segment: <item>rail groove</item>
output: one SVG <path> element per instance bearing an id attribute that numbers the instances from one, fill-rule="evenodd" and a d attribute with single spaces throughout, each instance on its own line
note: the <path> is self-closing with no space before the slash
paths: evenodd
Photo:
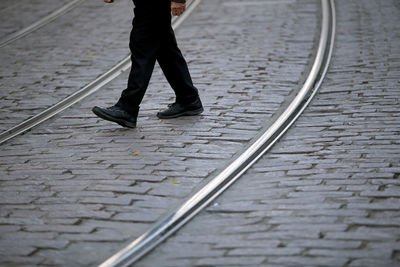
<path id="1" fill-rule="evenodd" d="M 3 132 L 0 135 L 0 145 L 13 138 L 31 129 L 61 112 L 66 109 L 97 91 L 116 78 L 131 67 L 130 55 L 128 55 L 109 70 L 93 81 L 76 92 L 70 95 L 61 101 L 53 105 L 36 115 Z M 183 21 L 187 18 L 194 9 L 200 2 L 202 0 L 193 0 L 188 2 L 188 7 L 186 12 L 179 17 L 173 17 L 172 26 L 175 29 L 180 26 Z M 82 0 L 78 0 L 77 2 Z"/>
<path id="2" fill-rule="evenodd" d="M 164 218 L 160 220 L 150 229 L 130 244 L 101 264 L 100 267 L 130 266 L 176 231 L 193 217 L 224 191 L 242 175 L 261 157 L 267 152 L 292 125 L 302 113 L 312 100 L 319 88 L 327 72 L 332 55 L 336 28 L 336 22 L 335 5 L 334 0 L 321 0 L 322 12 L 322 20 L 320 38 L 316 56 L 310 72 L 305 82 L 295 98 L 288 107 L 272 125 L 252 144 L 237 158 L 226 168 Z"/>
<path id="3" fill-rule="evenodd" d="M 74 0 L 49 14 L 41 19 L 30 25 L 20 30 L 10 34 L 0 39 L 0 48 L 4 47 L 12 42 L 17 40 L 42 27 L 73 9 L 84 2 L 86 0 Z"/>

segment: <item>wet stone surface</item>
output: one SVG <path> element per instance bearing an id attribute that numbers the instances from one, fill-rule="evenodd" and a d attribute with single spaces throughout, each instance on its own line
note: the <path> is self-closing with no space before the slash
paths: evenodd
<path id="1" fill-rule="evenodd" d="M 400 209 L 399 179 L 400 165 L 399 151 L 400 114 L 399 95 L 400 38 L 398 20 L 400 13 L 398 1 L 364 1 L 360 2 L 339 0 L 337 4 L 337 37 L 332 63 L 325 81 L 311 105 L 276 146 L 246 173 L 240 180 L 176 234 L 136 265 L 139 266 L 212 266 L 400 266 Z"/>
<path id="2" fill-rule="evenodd" d="M 126 83 L 127 73 L 123 74 L 106 88 L 31 131 L 4 144 L 0 153 L 0 211 L 2 215 L 0 223 L 0 264 L 83 265 L 98 264 L 140 235 L 158 219 L 191 192 L 202 181 L 224 166 L 259 133 L 264 124 L 270 123 L 274 115 L 291 97 L 309 64 L 318 30 L 318 6 L 313 0 L 302 3 L 267 1 L 263 4 L 243 5 L 232 5 L 225 1 L 204 0 L 177 32 L 178 41 L 188 61 L 193 78 L 200 91 L 205 109 L 204 115 L 161 121 L 154 114 L 174 100 L 172 91 L 157 67 L 139 115 L 138 129 L 128 130 L 98 119 L 90 111 L 93 105 L 114 105 Z M 105 59 L 111 65 L 121 58 L 110 46 L 104 46 Z M 99 38 L 111 38 L 109 28 L 95 27 Z M 125 9 L 120 9 L 120 19 L 130 20 Z M 84 68 L 94 72 L 97 65 L 94 61 Z M 260 257 L 252 257 L 251 262 L 258 262 Z M 78 65 L 73 71 L 83 72 Z M 76 27 L 77 32 L 86 27 Z M 127 47 L 119 44 L 121 51 Z"/>

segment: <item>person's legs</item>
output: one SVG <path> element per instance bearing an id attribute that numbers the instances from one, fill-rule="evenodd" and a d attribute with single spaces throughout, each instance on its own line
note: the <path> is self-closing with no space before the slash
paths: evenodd
<path id="1" fill-rule="evenodd" d="M 101 118 L 118 123 L 123 126 L 128 127 L 135 127 L 140 103 L 141 103 L 149 83 L 154 67 L 157 59 L 168 81 L 175 92 L 176 96 L 176 103 L 167 110 L 156 114 L 160 118 L 174 118 L 187 115 L 196 115 L 201 113 L 203 109 L 197 90 L 193 85 L 187 65 L 177 45 L 174 33 L 171 24 L 171 0 L 158 0 L 157 4 L 143 0 L 134 0 L 135 8 L 135 17 L 133 20 L 133 26 L 130 38 L 130 45 L 132 66 L 130 73 L 127 87 L 122 93 L 120 98 L 115 106 L 107 108 L 94 107 L 93 112 Z"/>
<path id="2" fill-rule="evenodd" d="M 162 70 L 168 81 L 175 93 L 176 97 L 176 102 L 182 104 L 187 104 L 192 103 L 199 98 L 198 91 L 193 84 L 189 71 L 187 64 L 177 44 L 174 32 L 170 25 L 162 37 L 161 42 L 160 48 L 157 54 L 157 60 Z"/>
<path id="3" fill-rule="evenodd" d="M 137 6 L 135 9 L 135 18 L 133 21 L 133 27 L 130 38 L 130 42 L 131 58 L 132 64 L 127 86 L 127 88 L 122 92 L 121 96 L 116 105 L 116 106 L 120 107 L 128 112 L 131 112 L 138 109 L 146 91 L 155 65 L 157 52 L 160 47 L 160 42 L 153 24 L 146 18 L 141 18 L 142 14 L 140 13 L 145 11 L 137 11 Z"/>
<path id="4" fill-rule="evenodd" d="M 132 53 L 131 57 L 132 65 L 127 88 L 123 91 L 119 100 L 115 106 L 104 108 L 95 106 L 92 110 L 98 117 L 115 122 L 123 126 L 132 128 L 136 127 L 136 123 L 140 104 L 145 93 L 155 65 L 157 52 L 160 46 L 159 35 L 154 23 L 155 14 L 150 11 L 148 5 L 143 5 L 148 0 L 135 0 L 135 17 L 133 20 L 133 26 L 130 38 L 130 48 Z"/>
<path id="5" fill-rule="evenodd" d="M 176 97 L 175 103 L 169 106 L 166 110 L 157 113 L 157 116 L 162 119 L 167 119 L 176 118 L 182 116 L 191 116 L 201 114 L 203 111 L 203 107 L 197 90 L 192 81 L 187 64 L 177 44 L 174 32 L 170 24 L 169 24 L 167 29 L 164 30 L 160 40 L 161 44 L 157 54 L 157 60 L 164 74 L 175 93 Z"/>

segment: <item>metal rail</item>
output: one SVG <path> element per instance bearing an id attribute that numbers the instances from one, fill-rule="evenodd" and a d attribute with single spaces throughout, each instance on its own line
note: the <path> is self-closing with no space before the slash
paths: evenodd
<path id="1" fill-rule="evenodd" d="M 16 40 L 17 40 L 38 29 L 49 23 L 59 17 L 70 11 L 76 7 L 84 2 L 86 0 L 74 0 L 58 9 L 27 27 L 6 36 L 0 39 L 0 48 L 1 48 Z"/>
<path id="2" fill-rule="evenodd" d="M 92 82 L 66 98 L 59 102 L 36 115 L 5 131 L 0 134 L 0 145 L 12 138 L 21 134 L 29 130 L 43 122 L 49 119 L 83 99 L 97 91 L 131 67 L 130 54 L 117 64 Z M 172 26 L 175 29 L 180 26 L 183 21 L 187 18 L 194 9 L 200 2 L 202 0 L 193 0 L 188 2 L 188 7 L 186 12 L 179 17 L 173 17 Z"/>
<path id="3" fill-rule="evenodd" d="M 261 157 L 265 154 L 290 127 L 300 115 L 311 101 L 319 88 L 326 74 L 332 54 L 335 34 L 335 26 L 336 20 L 334 0 L 321 0 L 322 10 L 322 21 L 320 37 L 317 53 L 311 70 L 303 86 L 289 106 L 274 123 L 270 128 L 269 128 L 235 160 L 226 168 L 197 192 L 164 218 L 159 221 L 149 230 L 126 247 L 100 265 L 100 267 L 130 266 L 186 223 L 218 196 L 242 175 Z"/>

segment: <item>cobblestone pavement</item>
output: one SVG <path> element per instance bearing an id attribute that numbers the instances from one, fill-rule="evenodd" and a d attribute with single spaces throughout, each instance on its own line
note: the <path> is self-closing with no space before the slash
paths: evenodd
<path id="1" fill-rule="evenodd" d="M 0 14 L 3 18 L 0 27 L 0 39 L 4 37 L 9 34 L 13 33 L 26 27 L 33 23 L 69 2 L 68 0 L 61 0 L 57 1 L 47 0 L 26 0 L 22 1 L 8 0 L 2 0 L 0 3 Z"/>
<path id="2" fill-rule="evenodd" d="M 133 130 L 124 129 L 97 118 L 89 111 L 93 105 L 111 105 L 117 100 L 126 83 L 127 73 L 93 96 L 33 130 L 4 144 L 0 153 L 0 264 L 29 264 L 74 266 L 89 265 L 100 263 L 139 235 L 217 169 L 221 168 L 256 135 L 265 123 L 270 123 L 275 113 L 289 102 L 299 86 L 299 81 L 309 66 L 318 32 L 319 5 L 314 1 L 264 1 L 241 5 L 236 2 L 216 0 L 204 0 L 177 32 L 179 42 L 189 63 L 193 78 L 200 91 L 206 112 L 201 116 L 164 121 L 158 120 L 154 114 L 174 100 L 172 92 L 158 69 L 154 75 L 139 116 L 139 127 Z M 89 29 L 83 26 L 73 28 L 76 36 L 87 36 L 87 29 L 96 41 L 102 38 L 117 42 L 111 31 L 125 26 L 103 27 Z M 71 77 L 79 76 L 75 82 L 64 75 L 64 82 L 79 87 L 88 80 L 80 74 L 83 70 L 98 74 L 97 64 L 94 59 L 83 66 L 70 67 Z M 107 12 L 118 12 L 111 8 L 89 10 L 90 3 L 86 3 L 84 12 L 95 20 L 91 25 L 99 25 Z M 106 44 L 101 50 L 107 57 L 98 59 L 101 66 L 105 60 L 111 65 L 121 58 L 116 48 Z M 60 66 L 53 65 L 50 70 L 43 66 L 39 76 L 50 72 L 49 80 L 53 79 L 52 71 Z M 124 18 L 117 18 L 122 21 L 130 19 L 125 10 L 116 7 Z M 29 100 L 39 108 L 42 97 Z M 81 51 L 90 46 L 82 39 Z M 21 102 L 13 110 L 25 109 Z M 74 21 L 75 26 L 87 24 Z M 70 59 L 66 51 L 64 60 Z M 54 102 L 48 99 L 42 103 Z"/>
<path id="3" fill-rule="evenodd" d="M 94 1 L 86 1 L 78 7 L 40 29 L 0 49 L 0 117 L 0 131 L 3 131 L 28 118 L 39 113 L 47 107 L 58 102 L 88 83 L 110 68 L 120 60 L 129 54 L 128 43 L 132 12 L 132 0 L 120 0 L 112 5 L 105 4 L 99 0 Z M 56 4 L 60 6 L 59 1 L 53 1 L 49 8 L 45 4 L 51 2 L 47 0 L 36 6 L 36 1 L 19 5 L 13 9 L 4 11 L 11 20 L 2 29 L 13 26 L 20 17 L 19 13 L 26 14 L 26 20 L 32 23 L 43 16 L 44 10 L 48 13 L 55 9 Z M 36 12 L 37 8 L 42 12 Z"/>
<path id="4" fill-rule="evenodd" d="M 400 266 L 400 138 L 400 104 L 400 34 L 399 27 L 400 9 L 399 2 L 394 0 L 376 1 L 353 1 L 337 0 L 338 25 L 337 40 L 331 67 L 319 94 L 295 125 L 271 151 L 266 155 L 241 179 L 204 211 L 176 234 L 140 262 L 137 266 L 362 266 Z"/>

